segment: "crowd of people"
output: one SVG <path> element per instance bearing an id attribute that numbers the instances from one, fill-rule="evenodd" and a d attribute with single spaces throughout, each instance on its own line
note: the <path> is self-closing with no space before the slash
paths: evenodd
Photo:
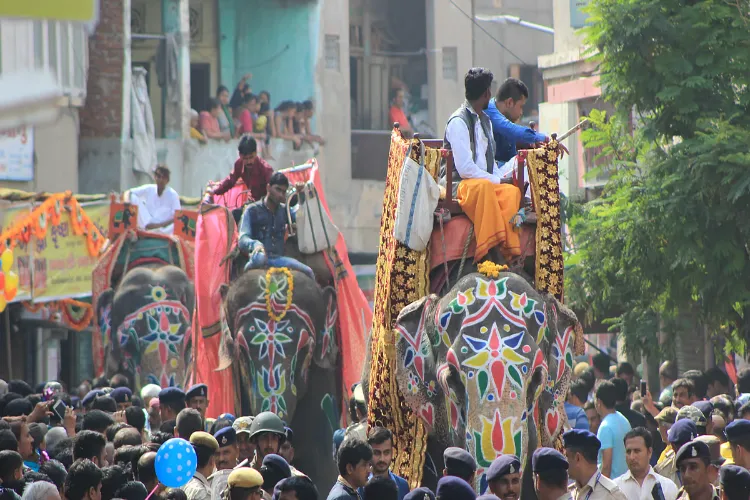
<path id="1" fill-rule="evenodd" d="M 294 465 L 294 431 L 276 415 L 267 411 L 254 416 L 219 415 L 216 419 L 206 418 L 210 388 L 200 383 L 184 391 L 176 387 L 162 388 L 151 383 L 134 395 L 125 376 L 83 383 L 70 394 L 59 382 L 49 382 L 33 389 L 25 381 L 0 382 L 0 499 L 135 500 L 157 499 L 186 500 L 315 500 L 322 498 L 317 488 L 330 488 L 327 500 L 441 500 L 490 499 L 519 500 L 525 465 L 518 456 L 499 455 L 486 470 L 480 471 L 474 458 L 466 449 L 451 447 L 444 450 L 444 469 L 435 492 L 423 487 L 411 490 L 407 481 L 390 470 L 395 446 L 389 429 L 367 426 L 365 397 L 361 385 L 354 386 L 349 410 L 353 425 L 334 434 L 333 447 L 339 475 L 334 485 L 316 485 Z M 591 366 L 580 362 L 575 368 L 566 410 L 571 429 L 562 434 L 563 451 L 543 447 L 532 452 L 533 485 L 539 500 L 577 499 L 748 500 L 750 491 L 750 368 L 739 373 L 736 388 L 721 369 L 685 372 L 679 379 L 674 363 L 666 362 L 660 367 L 661 392 L 655 400 L 629 363 L 620 363 L 611 374 L 609 356 L 595 355 Z M 156 467 L 159 448 L 174 436 L 188 441 L 195 451 L 198 466 L 190 481 L 177 489 L 162 485 Z M 487 494 L 478 497 L 475 488 L 480 472 L 486 475 Z"/>
<path id="2" fill-rule="evenodd" d="M 191 109 L 191 137 L 205 144 L 208 140 L 227 141 L 247 135 L 253 137 L 262 145 L 268 144 L 270 138 L 274 137 L 291 141 L 295 149 L 299 149 L 304 142 L 314 145 L 321 145 L 325 143 L 323 138 L 312 132 L 312 120 L 314 113 L 314 104 L 310 99 L 302 102 L 284 101 L 273 108 L 271 104 L 271 94 L 264 90 L 254 95 L 249 84 L 252 75 L 246 74 L 240 81 L 231 95 L 229 89 L 223 85 L 219 86 L 215 97 L 209 99 L 206 109 L 200 112 Z"/>

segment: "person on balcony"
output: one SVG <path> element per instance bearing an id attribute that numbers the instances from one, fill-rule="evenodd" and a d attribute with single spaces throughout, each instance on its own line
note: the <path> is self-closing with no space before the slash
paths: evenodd
<path id="1" fill-rule="evenodd" d="M 465 101 L 448 120 L 444 138 L 444 148 L 452 150 L 455 167 L 453 175 L 453 193 L 462 209 L 474 224 L 476 240 L 475 262 L 479 262 L 492 248 L 499 246 L 506 261 L 520 254 L 520 242 L 518 234 L 510 221 L 519 209 L 521 198 L 520 190 L 512 184 L 502 183 L 495 162 L 495 144 L 492 124 L 485 112 L 491 99 L 492 72 L 484 68 L 471 68 L 465 76 Z M 445 184 L 445 168 L 441 172 L 441 182 Z"/>
<path id="2" fill-rule="evenodd" d="M 168 186 L 170 179 L 170 171 L 165 165 L 158 165 L 154 172 L 155 184 L 147 184 L 126 191 L 123 196 L 124 202 L 138 206 L 138 229 L 156 232 L 163 234 L 172 234 L 174 227 L 174 218 L 175 212 L 181 209 L 179 195 L 174 189 Z"/>
<path id="3" fill-rule="evenodd" d="M 272 267 L 286 267 L 303 273 L 315 280 L 314 273 L 310 267 L 293 258 L 284 256 L 285 235 L 287 224 L 286 194 L 289 187 L 289 180 L 282 172 L 276 172 L 271 177 L 268 183 L 266 195 L 261 199 L 249 205 L 243 212 L 240 224 L 238 247 L 241 252 L 249 257 L 245 270 Z M 297 220 L 295 216 L 298 205 L 290 211 L 293 224 Z M 301 197 L 301 186 L 296 186 Z"/>
<path id="4" fill-rule="evenodd" d="M 232 172 L 216 187 L 209 190 L 209 194 L 217 195 L 221 195 L 225 193 L 235 186 L 238 180 L 242 178 L 245 185 L 250 191 L 253 200 L 260 200 L 267 194 L 267 187 L 273 174 L 273 170 L 267 162 L 258 156 L 257 151 L 257 143 L 254 137 L 245 135 L 241 138 L 238 148 L 239 157 L 236 161 Z"/>
<path id="5" fill-rule="evenodd" d="M 394 88 L 392 91 L 392 95 L 391 106 L 389 110 L 389 126 L 392 126 L 395 122 L 399 122 L 399 128 L 404 137 L 411 137 L 413 130 L 405 113 L 405 90 L 402 88 Z"/>

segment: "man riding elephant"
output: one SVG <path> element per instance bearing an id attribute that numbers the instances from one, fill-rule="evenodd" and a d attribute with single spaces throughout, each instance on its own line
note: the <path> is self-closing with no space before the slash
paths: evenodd
<path id="1" fill-rule="evenodd" d="M 249 205 L 244 211 L 240 223 L 239 250 L 250 258 L 244 270 L 270 267 L 284 267 L 302 272 L 314 280 L 315 276 L 311 268 L 293 258 L 284 256 L 284 239 L 287 223 L 286 193 L 289 187 L 289 181 L 283 173 L 276 172 L 271 177 L 267 187 L 267 194 L 261 199 Z M 292 222 L 295 221 L 296 206 L 291 212 Z"/>

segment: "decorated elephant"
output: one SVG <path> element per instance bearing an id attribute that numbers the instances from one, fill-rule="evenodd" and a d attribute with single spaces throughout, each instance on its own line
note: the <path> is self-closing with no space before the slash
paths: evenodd
<path id="1" fill-rule="evenodd" d="M 396 378 L 400 390 L 411 409 L 423 420 L 429 433 L 423 483 L 433 487 L 443 468 L 442 452 L 451 445 L 470 450 L 478 465 L 476 488 L 482 493 L 488 488 L 484 471 L 499 454 L 518 455 L 522 461 L 524 498 L 534 498 L 531 470 L 531 451 L 540 446 L 555 446 L 566 423 L 564 404 L 571 376 L 577 320 L 573 312 L 559 303 L 554 297 L 537 293 L 524 278 L 512 273 L 494 271 L 487 274 L 472 273 L 459 280 L 445 296 L 430 295 L 403 308 L 395 324 L 396 346 Z"/>
<path id="2" fill-rule="evenodd" d="M 330 447 L 320 443 L 331 443 L 334 429 L 338 428 L 337 402 L 341 401 L 340 359 L 336 335 L 337 313 L 336 292 L 332 286 L 321 287 L 304 274 L 284 268 L 272 268 L 246 271 L 223 290 L 224 297 L 219 370 L 232 366 L 237 401 L 235 405 L 243 415 L 253 415 L 263 411 L 273 411 L 289 424 L 297 436 L 295 465 L 319 484 L 332 484 L 337 474 Z"/>
<path id="3" fill-rule="evenodd" d="M 194 299 L 193 285 L 186 274 L 181 268 L 171 265 L 152 265 L 135 267 L 126 272 L 115 289 L 109 288 L 99 295 L 96 305 L 97 322 L 104 341 L 105 373 L 109 378 L 117 372 L 126 375 L 134 389 L 150 383 L 165 387 L 176 385 L 182 386 L 188 364 L 184 355 L 184 344 L 190 338 Z"/>

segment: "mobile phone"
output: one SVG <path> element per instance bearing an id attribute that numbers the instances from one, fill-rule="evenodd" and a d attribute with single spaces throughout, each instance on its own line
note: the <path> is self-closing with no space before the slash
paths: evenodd
<path id="1" fill-rule="evenodd" d="M 52 405 L 52 410 L 57 417 L 62 421 L 64 420 L 65 413 L 66 409 L 66 405 L 63 400 L 59 400 Z"/>
<path id="2" fill-rule="evenodd" d="M 642 380 L 640 384 L 640 391 L 641 397 L 644 397 L 646 395 L 647 389 L 647 382 L 643 380 Z"/>

